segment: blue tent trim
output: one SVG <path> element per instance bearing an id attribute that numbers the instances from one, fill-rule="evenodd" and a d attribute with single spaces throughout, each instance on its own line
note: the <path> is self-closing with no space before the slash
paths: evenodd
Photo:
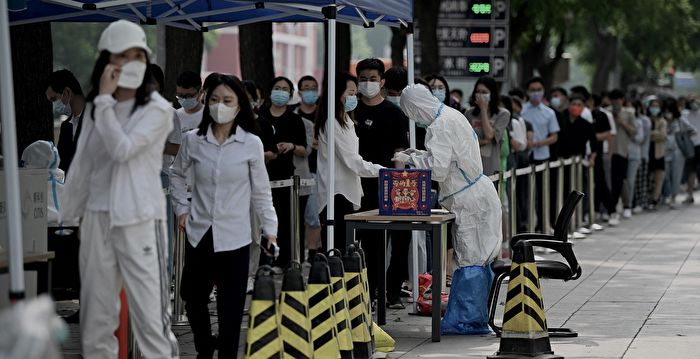
<path id="1" fill-rule="evenodd" d="M 71 22 L 109 22 L 119 19 L 123 19 L 146 24 L 164 23 L 168 25 L 196 30 L 211 29 L 264 21 L 281 22 L 320 22 L 325 19 L 321 11 L 323 7 L 334 5 L 338 7 L 337 21 L 369 27 L 376 25 L 399 26 L 413 21 L 413 8 L 411 0 L 384 0 L 380 1 L 356 0 L 316 0 L 294 1 L 272 0 L 253 1 L 233 0 L 110 0 L 104 1 L 86 0 L 82 1 L 70 0 L 26 0 L 26 10 L 9 12 L 10 25 L 16 25 L 48 21 Z"/>

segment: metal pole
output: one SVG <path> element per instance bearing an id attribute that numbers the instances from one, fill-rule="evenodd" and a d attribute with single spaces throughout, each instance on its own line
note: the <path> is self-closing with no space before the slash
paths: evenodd
<path id="1" fill-rule="evenodd" d="M 7 1 L 0 1 L 0 45 L 5 48 L 0 51 L 0 93 L 3 97 L 0 101 L 0 117 L 2 121 L 2 148 L 4 159 L 5 186 L 7 219 L 7 235 L 8 241 L 7 246 L 10 278 L 9 297 L 11 301 L 24 299 L 25 291 L 23 256 L 23 238 L 21 220 L 20 194 L 15 116 L 12 64 Z"/>
<path id="2" fill-rule="evenodd" d="M 180 296 L 182 274 L 184 266 L 186 233 L 176 228 L 176 233 L 173 257 L 174 286 L 174 301 L 173 306 L 172 325 L 176 326 L 189 325 L 187 318 L 185 315 L 184 303 Z M 177 228 L 177 223 L 175 225 Z"/>
<path id="3" fill-rule="evenodd" d="M 557 169 L 556 200 L 556 205 L 559 211 L 563 208 L 564 196 L 564 176 L 565 172 L 564 165 L 564 161 L 560 159 Z"/>
<path id="4" fill-rule="evenodd" d="M 572 158 L 569 169 L 569 193 L 575 190 L 575 178 L 576 174 L 575 167 L 575 163 Z M 570 222 L 570 233 L 572 233 L 576 231 L 577 227 L 576 221 L 574 216 L 574 219 Z M 576 214 L 573 215 L 575 216 Z"/>
<path id="5" fill-rule="evenodd" d="M 418 272 L 418 244 L 419 236 L 417 231 L 413 231 L 411 240 L 412 252 L 412 267 L 413 271 L 412 281 L 413 309 L 415 314 L 417 311 L 417 299 L 419 294 L 418 277 L 419 273 Z M 413 24 L 408 22 L 407 27 L 407 34 L 406 36 L 408 84 L 413 84 L 415 77 L 414 54 L 414 43 Z M 409 143 L 411 148 L 416 148 L 416 134 L 415 121 L 409 118 Z M 437 240 L 435 237 L 433 240 Z"/>
<path id="6" fill-rule="evenodd" d="M 511 198 L 510 205 L 510 217 L 511 235 L 516 234 L 518 230 L 517 215 L 517 190 L 516 185 L 517 179 L 516 168 L 514 167 L 511 171 L 511 175 L 509 184 L 510 200 Z"/>
<path id="7" fill-rule="evenodd" d="M 323 8 L 323 12 L 328 22 L 327 76 L 328 90 L 327 103 L 328 113 L 327 117 L 328 133 L 328 156 L 329 164 L 327 202 L 327 249 L 334 248 L 334 214 L 335 204 L 334 200 L 335 188 L 335 111 L 335 99 L 336 53 L 336 23 L 337 9 L 335 5 L 331 5 Z"/>
<path id="8" fill-rule="evenodd" d="M 530 167 L 532 171 L 528 174 L 529 178 L 529 182 L 528 185 L 529 189 L 528 194 L 528 204 L 529 202 L 528 210 L 528 231 L 534 234 L 536 225 L 535 221 L 536 205 L 536 182 L 535 170 L 536 166 L 534 164 Z"/>
<path id="9" fill-rule="evenodd" d="M 542 207 L 543 209 L 543 233 L 548 234 L 550 233 L 551 226 L 550 211 L 551 204 L 550 183 L 550 162 L 546 160 L 544 170 L 542 175 L 543 179 L 542 193 L 543 203 Z"/>
<path id="10" fill-rule="evenodd" d="M 300 182 L 300 178 L 297 174 L 292 177 L 293 185 L 290 192 L 291 218 L 291 226 L 292 252 L 291 250 L 292 260 L 300 262 L 300 230 L 299 226 L 300 220 L 300 206 L 299 202 Z"/>
<path id="11" fill-rule="evenodd" d="M 587 192 L 589 203 L 589 227 L 591 230 L 595 221 L 595 182 L 594 177 L 595 173 L 594 164 L 591 162 L 589 162 L 588 171 L 588 194 Z M 602 160 L 602 157 L 598 160 Z"/>
<path id="12" fill-rule="evenodd" d="M 579 155 L 575 158 L 576 178 L 576 190 L 583 191 L 583 174 L 582 159 Z M 583 224 L 583 201 L 578 203 L 576 213 L 576 229 L 580 228 Z"/>

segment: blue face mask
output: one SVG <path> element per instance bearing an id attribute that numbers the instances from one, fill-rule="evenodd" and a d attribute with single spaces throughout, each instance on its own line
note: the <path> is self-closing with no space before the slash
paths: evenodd
<path id="1" fill-rule="evenodd" d="M 186 110 L 190 110 L 194 108 L 198 105 L 199 101 L 198 97 L 194 97 L 190 98 L 184 98 L 178 99 L 179 104 Z"/>
<path id="2" fill-rule="evenodd" d="M 446 92 L 445 90 L 435 89 L 436 90 L 432 90 L 432 94 L 441 102 L 444 102 L 446 97 Z"/>
<path id="3" fill-rule="evenodd" d="M 319 96 L 318 91 L 314 90 L 304 90 L 306 91 L 301 91 L 302 102 L 307 105 L 315 105 L 318 100 Z"/>
<path id="4" fill-rule="evenodd" d="M 652 117 L 656 117 L 658 116 L 660 112 L 660 108 L 658 107 L 650 107 L 649 109 L 649 113 Z"/>
<path id="5" fill-rule="evenodd" d="M 354 95 L 350 96 L 346 96 L 345 102 L 344 106 L 345 112 L 350 112 L 354 110 L 357 106 L 358 102 L 357 97 Z"/>
<path id="6" fill-rule="evenodd" d="M 272 90 L 270 98 L 272 103 L 277 106 L 283 106 L 287 104 L 289 102 L 290 96 L 289 92 L 282 90 Z"/>

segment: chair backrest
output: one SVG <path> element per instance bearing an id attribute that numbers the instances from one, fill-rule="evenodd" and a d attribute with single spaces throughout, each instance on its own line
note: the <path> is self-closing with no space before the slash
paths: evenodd
<path id="1" fill-rule="evenodd" d="M 581 192 L 573 190 L 568 196 L 561 210 L 558 215 L 555 225 L 554 230 L 554 238 L 563 242 L 567 242 L 568 238 L 568 228 L 570 224 L 571 219 L 575 211 L 576 207 L 585 195 Z"/>

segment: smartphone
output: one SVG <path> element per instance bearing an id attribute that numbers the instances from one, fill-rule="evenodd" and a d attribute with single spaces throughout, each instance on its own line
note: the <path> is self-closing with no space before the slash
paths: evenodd
<path id="1" fill-rule="evenodd" d="M 272 248 L 268 249 L 270 245 L 268 238 L 263 236 L 261 240 L 261 247 L 269 252 L 272 252 L 273 256 L 271 257 L 275 259 L 279 256 L 279 248 L 276 243 L 272 243 Z"/>

